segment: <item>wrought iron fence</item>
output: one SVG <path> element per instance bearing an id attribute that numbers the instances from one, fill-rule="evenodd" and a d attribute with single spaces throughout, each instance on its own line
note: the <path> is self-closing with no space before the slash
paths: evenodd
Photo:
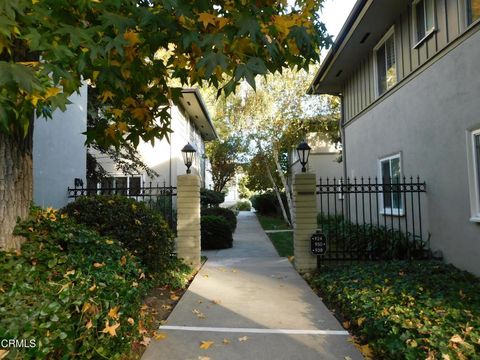
<path id="1" fill-rule="evenodd" d="M 318 218 L 319 227 L 326 236 L 327 242 L 327 249 L 325 254 L 318 256 L 318 263 L 333 261 L 342 262 L 351 261 L 425 258 L 429 256 L 429 239 L 422 221 L 425 206 L 423 197 L 426 191 L 426 183 L 418 178 L 404 178 L 394 178 L 342 179 L 332 179 L 320 180 L 317 186 L 317 192 L 320 211 Z"/>
<path id="2" fill-rule="evenodd" d="M 157 183 L 155 186 L 152 182 L 146 184 L 144 181 L 141 186 L 114 186 L 107 187 L 103 186 L 97 187 L 83 187 L 83 184 L 79 184 L 72 188 L 68 187 L 68 198 L 75 199 L 82 196 L 105 195 L 120 195 L 135 199 L 135 200 L 144 202 L 148 207 L 161 213 L 173 231 L 176 231 L 176 202 L 177 188 L 172 186 L 166 186 L 165 182 L 161 185 Z"/>

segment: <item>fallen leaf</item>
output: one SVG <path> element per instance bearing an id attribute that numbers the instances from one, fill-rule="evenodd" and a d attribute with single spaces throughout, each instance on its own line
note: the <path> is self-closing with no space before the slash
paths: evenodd
<path id="1" fill-rule="evenodd" d="M 91 319 L 89 319 L 89 320 L 85 326 L 88 330 L 89 329 L 92 328 L 93 324 L 93 323 Z"/>
<path id="2" fill-rule="evenodd" d="M 154 339 L 157 340 L 163 340 L 168 336 L 164 333 L 161 333 L 153 332 Z"/>
<path id="3" fill-rule="evenodd" d="M 71 271 L 67 271 L 64 275 L 64 277 L 66 277 L 70 275 L 74 275 L 75 274 L 75 270 L 69 270 Z"/>
<path id="4" fill-rule="evenodd" d="M 92 265 L 96 268 L 100 268 L 106 265 L 104 264 L 106 263 L 100 263 L 96 262 Z"/>
<path id="5" fill-rule="evenodd" d="M 95 290 L 97 288 L 96 284 L 93 284 L 88 290 L 91 292 Z"/>
<path id="6" fill-rule="evenodd" d="M 453 335 L 450 339 L 449 341 L 455 343 L 460 343 L 458 344 L 464 343 L 464 340 L 458 335 Z"/>
<path id="7" fill-rule="evenodd" d="M 102 331 L 102 333 L 106 333 L 110 334 L 111 337 L 116 336 L 116 330 L 120 327 L 120 323 L 116 322 L 112 325 L 110 327 L 108 319 L 107 321 L 106 319 L 105 327 Z"/>
<path id="8" fill-rule="evenodd" d="M 193 309 L 192 312 L 193 313 L 197 316 L 197 318 L 201 319 L 205 319 L 206 317 L 202 312 L 197 309 Z"/>
<path id="9" fill-rule="evenodd" d="M 222 344 L 229 344 L 230 342 L 230 340 L 226 338 L 224 338 L 222 342 L 224 343 Z"/>
<path id="10" fill-rule="evenodd" d="M 140 343 L 141 345 L 148 346 L 151 341 L 151 338 L 146 336 L 143 336 L 143 340 Z"/>
<path id="11" fill-rule="evenodd" d="M 133 283 L 132 281 L 132 287 L 138 287 L 138 283 L 134 281 Z"/>
<path id="12" fill-rule="evenodd" d="M 210 348 L 214 343 L 213 341 L 201 341 L 200 348 L 201 349 L 202 349 L 206 350 Z"/>
<path id="13" fill-rule="evenodd" d="M 361 317 L 357 319 L 357 324 L 360 328 L 365 321 L 366 319 L 365 317 Z"/>
<path id="14" fill-rule="evenodd" d="M 107 245 L 108 243 L 110 245 L 114 243 L 113 240 L 108 239 L 105 241 Z"/>
<path id="15" fill-rule="evenodd" d="M 221 300 L 213 300 L 211 301 L 212 303 L 217 305 L 221 303 Z"/>
<path id="16" fill-rule="evenodd" d="M 139 277 L 139 279 L 145 279 L 145 273 L 142 272 Z"/>
<path id="17" fill-rule="evenodd" d="M 173 293 L 170 297 L 170 298 L 172 301 L 176 301 L 180 299 L 180 297 L 174 294 Z"/>
<path id="18" fill-rule="evenodd" d="M 238 339 L 239 342 L 243 342 L 248 340 L 248 336 L 244 336 L 239 338 Z"/>
<path id="19" fill-rule="evenodd" d="M 130 325 L 134 325 L 135 322 L 133 318 L 129 317 L 127 320 L 127 321 Z"/>
<path id="20" fill-rule="evenodd" d="M 120 308 L 120 306 L 116 306 L 112 308 L 111 308 L 108 313 L 107 316 L 113 319 L 117 320 L 119 319 L 119 315 L 118 312 Z"/>
<path id="21" fill-rule="evenodd" d="M 126 256 L 122 256 L 120 260 L 120 264 L 123 266 L 127 265 L 126 264 Z"/>
<path id="22" fill-rule="evenodd" d="M 199 355 L 198 360 L 211 360 L 211 358 L 209 357 L 204 356 L 200 356 Z"/>
<path id="23" fill-rule="evenodd" d="M 238 272 L 237 271 L 237 269 L 232 269 L 231 271 L 234 273 Z"/>
<path id="24" fill-rule="evenodd" d="M 8 355 L 9 351 L 10 350 L 0 349 L 0 359 L 2 359 L 6 357 Z"/>
<path id="25" fill-rule="evenodd" d="M 349 329 L 350 327 L 350 322 L 348 321 L 344 321 L 342 324 L 345 329 Z"/>
<path id="26" fill-rule="evenodd" d="M 161 307 L 163 310 L 171 310 L 172 308 L 172 306 L 167 304 L 162 304 Z"/>

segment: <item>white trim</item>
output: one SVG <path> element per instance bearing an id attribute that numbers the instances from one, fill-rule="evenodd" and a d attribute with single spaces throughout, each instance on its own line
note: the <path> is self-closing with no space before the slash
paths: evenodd
<path id="1" fill-rule="evenodd" d="M 374 81 L 374 89 L 376 98 L 378 98 L 386 93 L 391 89 L 395 87 L 398 82 L 398 70 L 397 51 L 396 46 L 397 48 L 395 37 L 395 29 L 393 24 L 391 27 L 385 34 L 381 39 L 375 46 L 373 49 Z M 378 69 L 377 58 L 376 53 L 385 43 L 392 36 L 394 43 L 395 69 L 396 80 L 395 84 L 391 87 L 386 89 L 382 94 L 379 93 L 378 80 Z"/>
<path id="2" fill-rule="evenodd" d="M 415 0 L 412 4 L 412 22 L 413 30 L 412 28 L 413 44 L 414 44 L 413 49 L 418 47 L 430 37 L 433 33 L 437 31 L 436 5 L 435 0 Z M 425 32 L 424 36 L 420 39 L 417 38 L 418 28 L 416 12 L 417 12 L 417 6 L 420 2 L 424 2 L 424 22 Z M 426 11 L 427 11 L 425 4 L 426 1 L 432 1 L 433 19 L 433 23 L 432 27 L 428 29 L 426 28 L 427 22 L 427 15 Z"/>
<path id="3" fill-rule="evenodd" d="M 340 335 L 344 336 L 349 335 L 348 331 L 342 330 L 308 330 L 286 329 L 275 329 L 253 328 L 237 328 L 215 327 L 207 327 L 185 326 L 170 326 L 164 325 L 159 327 L 159 330 L 178 330 L 183 331 L 206 332 L 238 333 L 271 334 L 298 335 Z"/>
<path id="4" fill-rule="evenodd" d="M 478 162 L 475 145 L 475 137 L 480 135 L 480 128 L 473 130 L 467 131 L 467 153 L 468 173 L 468 177 L 470 198 L 470 202 L 471 214 L 470 221 L 475 222 L 480 222 L 480 178 L 478 166 Z"/>
<path id="5" fill-rule="evenodd" d="M 401 204 L 401 208 L 384 208 L 384 202 L 383 193 L 380 193 L 378 198 L 379 204 L 378 203 L 379 214 L 387 216 L 405 216 L 404 210 L 405 204 L 403 204 L 403 198 L 400 198 Z M 395 159 L 399 159 L 400 174 L 402 174 L 402 159 L 401 152 L 400 152 L 381 158 L 379 158 L 377 162 L 378 166 L 378 177 L 379 181 L 383 184 L 382 162 L 389 161 Z M 390 174 L 391 172 L 391 164 L 390 166 Z M 401 177 L 399 180 L 401 181 Z"/>

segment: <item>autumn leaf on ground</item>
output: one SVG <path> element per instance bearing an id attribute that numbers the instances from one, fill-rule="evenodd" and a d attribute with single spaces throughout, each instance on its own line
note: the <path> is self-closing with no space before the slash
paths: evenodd
<path id="1" fill-rule="evenodd" d="M 204 349 L 205 350 L 210 348 L 214 343 L 214 341 L 201 341 L 200 345 L 200 349 Z"/>
<path id="2" fill-rule="evenodd" d="M 172 308 L 172 306 L 167 304 L 162 304 L 161 307 L 163 310 L 171 310 Z"/>
<path id="3" fill-rule="evenodd" d="M 154 331 L 153 334 L 155 340 L 163 340 L 168 336 L 164 333 L 158 333 Z"/>
<path id="4" fill-rule="evenodd" d="M 120 308 L 120 306 L 116 306 L 112 308 L 111 308 L 108 313 L 108 317 L 112 318 L 113 319 L 117 320 L 119 319 L 119 315 L 118 312 Z"/>
<path id="5" fill-rule="evenodd" d="M 138 288 L 138 283 L 134 281 L 132 283 L 132 287 L 136 288 L 137 286 Z"/>
<path id="6" fill-rule="evenodd" d="M 210 276 L 207 274 L 202 275 L 203 277 L 207 278 Z"/>
<path id="7" fill-rule="evenodd" d="M 96 262 L 92 265 L 96 268 L 101 268 L 101 267 L 105 266 L 105 263 L 101 262 L 103 263 L 101 263 Z"/>
<path id="8" fill-rule="evenodd" d="M 85 326 L 88 330 L 89 329 L 93 326 L 93 323 L 91 319 L 89 319 L 89 320 Z"/>
<path id="9" fill-rule="evenodd" d="M 211 360 L 211 358 L 209 357 L 204 356 L 200 356 L 199 355 L 198 360 Z"/>
<path id="10" fill-rule="evenodd" d="M 124 256 L 122 256 L 120 260 L 120 264 L 123 266 L 127 265 L 126 264 L 126 257 Z"/>
<path id="11" fill-rule="evenodd" d="M 145 279 L 145 273 L 142 272 L 139 277 L 139 279 Z"/>
<path id="12" fill-rule="evenodd" d="M 127 321 L 130 325 L 134 325 L 135 322 L 133 318 L 129 317 L 127 320 Z"/>
<path id="13" fill-rule="evenodd" d="M 192 312 L 193 313 L 197 316 L 197 318 L 201 319 L 205 319 L 206 317 L 202 312 L 197 309 L 193 309 Z"/>
<path id="14" fill-rule="evenodd" d="M 244 336 L 239 338 L 238 339 L 239 342 L 243 342 L 248 340 L 248 336 Z"/>
<path id="15" fill-rule="evenodd" d="M 458 335 L 453 335 L 450 339 L 449 341 L 453 343 L 464 343 L 464 340 Z"/>
<path id="16" fill-rule="evenodd" d="M 142 341 L 140 343 L 141 345 L 148 346 L 151 341 L 151 338 L 146 336 L 144 336 Z"/>
<path id="17" fill-rule="evenodd" d="M 120 323 L 116 322 L 112 325 L 110 327 L 108 319 L 107 321 L 106 319 L 105 327 L 102 331 L 102 333 L 107 333 L 111 335 L 112 337 L 117 335 L 116 332 L 116 330 L 120 327 Z"/>
<path id="18" fill-rule="evenodd" d="M 222 342 L 224 344 L 229 344 L 230 342 L 230 340 L 226 338 L 224 338 Z"/>
<path id="19" fill-rule="evenodd" d="M 111 245 L 115 242 L 112 240 L 108 239 L 104 242 L 107 244 Z"/>
<path id="20" fill-rule="evenodd" d="M 232 269 L 231 272 L 236 273 L 237 271 L 237 269 Z"/>
<path id="21" fill-rule="evenodd" d="M 173 293 L 170 297 L 170 298 L 172 301 L 176 301 L 180 299 L 180 297 L 174 294 Z"/>
<path id="22" fill-rule="evenodd" d="M 88 290 L 91 292 L 95 290 L 97 288 L 96 284 L 93 284 Z"/>
<path id="23" fill-rule="evenodd" d="M 215 299 L 211 301 L 212 303 L 217 305 L 220 304 L 221 304 L 221 300 L 215 300 Z"/>

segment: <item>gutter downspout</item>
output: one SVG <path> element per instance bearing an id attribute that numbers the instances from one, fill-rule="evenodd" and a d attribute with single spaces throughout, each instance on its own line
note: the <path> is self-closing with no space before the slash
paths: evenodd
<path id="1" fill-rule="evenodd" d="M 348 172 L 347 171 L 347 166 L 346 145 L 346 136 L 344 124 L 345 124 L 345 119 L 344 100 L 344 96 L 341 94 L 339 94 L 341 105 L 341 109 L 340 130 L 341 132 L 342 150 L 343 175 L 344 181 L 346 181 Z"/>

